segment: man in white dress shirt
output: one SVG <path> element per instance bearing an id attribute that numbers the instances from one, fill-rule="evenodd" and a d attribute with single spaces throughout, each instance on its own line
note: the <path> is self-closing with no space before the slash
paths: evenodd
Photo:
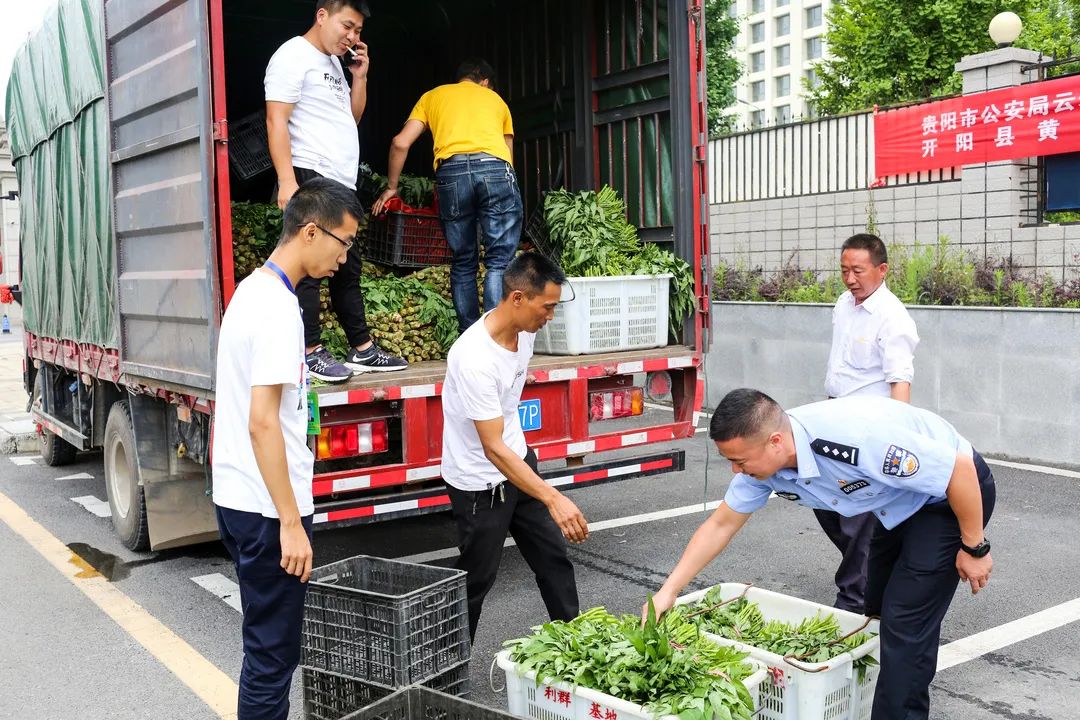
<path id="1" fill-rule="evenodd" d="M 859 395 L 878 395 L 910 403 L 910 391 L 914 373 L 913 356 L 919 340 L 915 324 L 903 304 L 883 283 L 888 270 L 886 247 L 880 238 L 863 232 L 848 238 L 842 246 L 841 271 L 847 290 L 838 300 L 832 313 L 833 334 L 825 384 L 826 394 L 832 398 Z M 873 533 L 873 515 L 868 513 L 846 518 L 832 511 L 815 510 L 818 522 L 843 556 L 834 579 L 838 589 L 835 605 L 841 609 L 862 613 L 864 608 L 870 538 Z"/>

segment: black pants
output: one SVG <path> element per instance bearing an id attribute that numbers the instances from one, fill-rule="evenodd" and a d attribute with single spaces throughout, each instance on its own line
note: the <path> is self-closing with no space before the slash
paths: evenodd
<path id="1" fill-rule="evenodd" d="M 832 511 L 814 509 L 819 524 L 843 556 L 835 574 L 835 582 L 838 590 L 834 606 L 840 609 L 863 615 L 867 580 L 867 564 L 871 539 L 875 528 L 879 524 L 872 513 L 865 513 L 852 517 L 846 517 Z"/>
<path id="2" fill-rule="evenodd" d="M 244 653 L 239 685 L 238 720 L 286 720 L 289 713 L 289 693 L 293 674 L 301 658 L 302 623 L 307 585 L 281 568 L 280 521 L 257 514 L 217 507 L 216 512 L 221 538 L 235 564 L 240 588 L 243 614 L 242 627 Z M 310 540 L 312 529 L 312 515 L 301 519 Z"/>
<path id="3" fill-rule="evenodd" d="M 448 485 L 453 515 L 458 527 L 460 557 L 456 568 L 467 571 L 467 591 L 471 641 L 475 635 L 484 599 L 495 582 L 508 530 L 534 574 L 549 616 L 554 620 L 570 620 L 578 615 L 578 599 L 574 568 L 568 557 L 566 540 L 543 504 L 506 481 L 491 490 L 463 491 Z M 533 470 L 537 470 L 537 459 L 531 448 L 524 459 Z"/>
<path id="4" fill-rule="evenodd" d="M 345 333 L 349 345 L 353 347 L 364 345 L 371 339 L 365 313 L 363 296 L 359 284 L 363 264 L 358 242 L 347 252 L 346 261 L 328 281 L 331 303 Z M 297 284 L 296 293 L 303 317 L 306 347 L 313 347 L 321 344 L 320 311 L 320 279 L 305 277 Z M 315 170 L 293 167 L 297 183 L 301 184 L 320 175 Z M 276 201 L 277 190 L 275 186 L 274 195 Z"/>
<path id="5" fill-rule="evenodd" d="M 888 530 L 878 524 L 871 542 L 866 603 L 867 614 L 881 616 L 881 670 L 874 700 L 872 720 L 926 720 L 929 716 L 929 686 L 936 672 L 941 623 L 955 594 L 959 578 L 955 565 L 961 542 L 959 524 L 948 502 L 944 501 L 924 507 L 894 529 Z M 996 493 L 992 473 L 980 455 L 975 452 L 974 459 L 982 494 L 984 527 L 988 522 L 994 509 Z"/>

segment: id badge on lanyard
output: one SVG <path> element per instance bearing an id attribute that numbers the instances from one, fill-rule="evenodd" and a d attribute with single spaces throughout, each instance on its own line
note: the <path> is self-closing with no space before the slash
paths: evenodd
<path id="1" fill-rule="evenodd" d="M 310 378 L 305 359 L 302 354 L 301 361 L 303 369 L 304 390 L 307 394 L 308 421 L 307 428 L 307 436 L 318 436 L 321 432 L 321 426 L 318 396 L 310 387 Z M 275 273 L 290 292 L 295 294 L 295 288 L 282 268 L 272 261 L 267 259 L 265 266 Z"/>

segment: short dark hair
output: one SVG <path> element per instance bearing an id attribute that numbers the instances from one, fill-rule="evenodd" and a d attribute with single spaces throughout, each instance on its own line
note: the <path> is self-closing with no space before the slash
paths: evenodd
<path id="1" fill-rule="evenodd" d="M 852 236 L 845 240 L 842 246 L 841 252 L 851 249 L 868 250 L 872 263 L 876 266 L 887 263 L 887 250 L 885 245 L 881 238 L 873 234 L 867 233 L 860 233 Z"/>
<path id="2" fill-rule="evenodd" d="M 326 9 L 329 14 L 333 14 L 345 7 L 353 9 L 362 15 L 365 19 L 369 19 L 371 16 L 370 8 L 366 0 L 317 0 L 316 7 L 316 12 L 321 9 Z"/>
<path id="3" fill-rule="evenodd" d="M 492 66 L 484 60 L 479 58 L 470 58 L 465 60 L 459 65 L 455 74 L 455 79 L 458 83 L 463 80 L 469 80 L 478 83 L 488 79 L 494 85 L 495 77 L 495 72 Z"/>
<path id="4" fill-rule="evenodd" d="M 766 432 L 772 432 L 783 425 L 784 411 L 778 403 L 767 395 L 757 390 L 741 387 L 726 394 L 716 409 L 711 419 L 709 433 L 713 441 L 724 442 L 737 438 L 755 438 Z"/>
<path id="5" fill-rule="evenodd" d="M 317 177 L 304 182 L 294 194 L 286 206 L 283 216 L 283 231 L 278 246 L 284 245 L 296 235 L 298 229 L 311 222 L 315 222 L 325 228 L 332 228 L 340 224 L 347 213 L 359 221 L 363 216 L 363 209 L 354 191 L 342 184 L 326 178 Z"/>
<path id="6" fill-rule="evenodd" d="M 543 255 L 533 252 L 524 252 L 517 256 L 507 267 L 503 276 L 502 300 L 508 298 L 513 291 L 521 291 L 530 297 L 542 293 L 549 282 L 561 286 L 566 282 L 566 276 L 558 265 Z"/>

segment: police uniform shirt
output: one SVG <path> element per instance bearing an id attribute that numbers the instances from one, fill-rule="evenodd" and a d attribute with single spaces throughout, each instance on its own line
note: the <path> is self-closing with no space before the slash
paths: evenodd
<path id="1" fill-rule="evenodd" d="M 883 284 L 861 304 L 856 305 L 850 290 L 844 293 L 837 301 L 832 314 L 833 333 L 824 389 L 829 397 L 842 397 L 853 394 L 865 394 L 890 397 L 890 383 L 904 382 L 911 383 L 914 375 L 914 353 L 919 341 L 916 326 L 902 302 Z"/>
<path id="2" fill-rule="evenodd" d="M 834 511 L 848 517 L 871 511 L 888 530 L 898 525 L 926 504 L 943 500 L 958 454 L 972 456 L 972 446 L 951 424 L 933 413 L 899 401 L 873 396 L 855 396 L 805 405 L 788 411 L 797 455 L 798 469 L 783 469 L 764 481 L 742 473 L 734 475 L 723 501 L 736 512 L 751 513 L 764 506 L 771 493 L 804 506 Z"/>

